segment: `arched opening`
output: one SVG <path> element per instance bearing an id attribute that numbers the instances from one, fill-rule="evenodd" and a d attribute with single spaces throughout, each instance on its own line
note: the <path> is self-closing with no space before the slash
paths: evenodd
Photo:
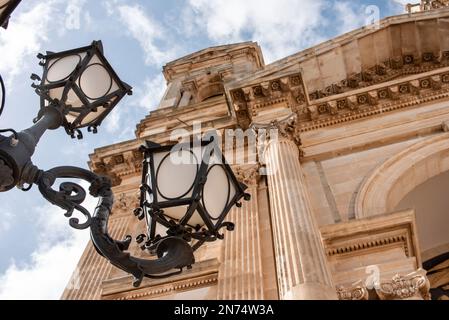
<path id="1" fill-rule="evenodd" d="M 415 210 L 419 244 L 421 250 L 421 254 L 424 261 L 423 266 L 427 271 L 427 276 L 430 282 L 432 299 L 437 300 L 449 300 L 449 196 L 448 192 L 449 188 L 449 170 L 433 177 L 421 184 L 417 186 L 404 197 L 395 208 L 400 210 L 411 208 Z"/>
<path id="2" fill-rule="evenodd" d="M 433 257 L 429 250 L 434 250 L 437 248 L 444 248 L 444 246 L 449 245 L 449 170 L 431 178 L 417 186 L 402 199 L 394 210 L 414 209 L 415 211 L 420 249 L 423 253 L 430 252 L 423 255 L 423 260 Z"/>
<path id="3" fill-rule="evenodd" d="M 199 100 L 202 102 L 219 96 L 223 96 L 224 94 L 224 87 L 222 83 L 223 82 L 214 82 L 216 83 L 211 83 L 205 86 L 200 88 L 198 92 Z"/>
<path id="4" fill-rule="evenodd" d="M 365 180 L 358 192 L 355 205 L 355 214 L 358 219 L 393 212 L 398 205 L 405 196 L 418 186 L 424 183 L 434 177 L 449 170 L 449 133 L 444 133 L 424 140 L 413 145 L 389 159 L 372 172 Z"/>

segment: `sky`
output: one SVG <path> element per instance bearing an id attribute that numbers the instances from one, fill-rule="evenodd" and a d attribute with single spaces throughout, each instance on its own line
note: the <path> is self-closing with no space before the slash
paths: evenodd
<path id="1" fill-rule="evenodd" d="M 383 17 L 404 13 L 404 3 L 417 1 L 391 0 L 244 0 L 95 0 L 23 0 L 14 13 L 7 30 L 0 29 L 0 73 L 5 81 L 7 91 L 5 111 L 0 118 L 0 128 L 24 129 L 30 126 L 39 108 L 39 99 L 30 86 L 32 73 L 41 74 L 36 55 L 47 50 L 55 52 L 88 45 L 94 40 L 103 40 L 105 55 L 120 77 L 134 88 L 134 95 L 123 100 L 106 119 L 95 136 L 85 132 L 83 141 L 73 140 L 61 129 L 45 133 L 32 160 L 39 168 L 47 170 L 57 166 L 68 165 L 87 168 L 88 155 L 96 148 L 127 140 L 133 139 L 137 123 L 156 108 L 163 95 L 166 85 L 161 69 L 167 62 L 210 46 L 246 41 L 258 41 L 267 64 L 331 38 L 367 24 L 376 16 Z M 51 300 L 60 298 L 89 239 L 89 232 L 71 229 L 62 211 L 46 202 L 34 187 L 29 193 L 15 190 L 0 194 L 0 299 L 38 299 Z M 96 199 L 88 198 L 85 205 L 92 211 Z"/>

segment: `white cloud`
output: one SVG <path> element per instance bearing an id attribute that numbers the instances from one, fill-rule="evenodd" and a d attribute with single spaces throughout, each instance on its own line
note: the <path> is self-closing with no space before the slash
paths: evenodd
<path id="1" fill-rule="evenodd" d="M 118 1 L 104 2 L 106 9 L 109 15 L 118 15 L 118 20 L 124 25 L 131 36 L 137 41 L 144 52 L 145 56 L 145 63 L 148 65 L 154 65 L 159 66 L 167 62 L 176 56 L 175 51 L 171 45 L 171 48 L 160 49 L 163 47 L 167 47 L 167 35 L 165 29 L 160 24 L 150 17 L 149 17 L 141 6 L 137 5 L 119 5 Z"/>
<path id="2" fill-rule="evenodd" d="M 36 55 L 42 48 L 42 44 L 48 41 L 49 30 L 55 15 L 57 0 L 48 0 L 50 1 L 40 2 L 36 5 L 21 13 L 14 14 L 13 19 L 9 25 L 7 32 L 0 32 L 0 50 L 1 54 L 0 73 L 8 77 L 8 82 L 11 82 L 13 77 L 27 69 L 26 65 L 26 61 Z"/>
<path id="3" fill-rule="evenodd" d="M 42 207 L 37 210 L 38 215 L 37 222 L 40 228 L 39 241 L 39 247 L 31 254 L 31 261 L 28 265 L 20 267 L 13 261 L 6 271 L 0 277 L 0 300 L 13 299 L 18 299 L 35 300 L 39 299 L 48 300 L 55 300 L 60 298 L 64 289 L 68 283 L 75 268 L 89 239 L 89 231 L 86 230 L 82 231 L 72 229 L 68 224 L 68 220 L 63 215 L 63 211 L 56 207 L 49 204 Z M 87 209 L 92 213 L 97 203 L 97 200 L 89 196 L 85 203 Z M 83 188 L 87 188 L 87 183 L 82 183 Z M 83 221 L 80 216 L 80 221 Z"/>
<path id="4" fill-rule="evenodd" d="M 189 0 L 184 15 L 185 29 L 192 33 L 205 28 L 209 38 L 218 43 L 240 42 L 249 38 L 260 43 L 263 49 L 265 57 L 268 62 L 284 57 L 306 47 L 322 41 L 319 28 L 324 25 L 323 11 L 327 2 L 323 0 L 279 0 L 275 1 L 269 0 L 264 1 L 260 0 L 218 0 L 214 1 L 204 0 Z"/>
<path id="5" fill-rule="evenodd" d="M 116 108 L 109 114 L 105 121 L 104 126 L 109 133 L 117 135 L 117 141 L 133 138 L 135 127 L 135 123 L 141 119 L 135 119 L 136 107 L 140 110 L 144 110 L 147 113 L 156 109 L 166 90 L 166 81 L 162 74 L 160 74 L 152 78 L 146 78 L 141 86 L 133 89 L 134 94 L 127 103 Z"/>
<path id="6" fill-rule="evenodd" d="M 148 110 L 152 110 L 156 109 L 165 92 L 166 88 L 166 82 L 164 76 L 160 74 L 152 78 L 147 78 L 144 82 L 143 89 L 139 89 L 136 91 L 137 97 L 137 105 Z"/>
<path id="7" fill-rule="evenodd" d="M 15 219 L 14 215 L 10 212 L 3 209 L 0 209 L 1 210 L 0 215 L 0 234 L 2 234 L 7 232 L 10 230 Z"/>
<path id="8" fill-rule="evenodd" d="M 364 11 L 364 7 L 358 6 L 354 6 L 354 2 L 340 1 L 336 1 L 333 6 L 335 14 L 336 20 L 337 20 L 335 24 L 339 34 L 342 34 L 356 29 L 364 25 L 368 21 Z"/>

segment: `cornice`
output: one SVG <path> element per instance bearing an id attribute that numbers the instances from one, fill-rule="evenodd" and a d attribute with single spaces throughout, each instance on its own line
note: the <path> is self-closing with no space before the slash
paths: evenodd
<path id="1" fill-rule="evenodd" d="M 216 285 L 218 281 L 218 275 L 219 263 L 217 259 L 197 262 L 192 269 L 184 271 L 182 274 L 173 276 L 169 278 L 153 279 L 144 279 L 140 288 L 135 288 L 131 286 L 129 276 L 113 279 L 103 281 L 102 288 L 102 299 L 107 300 L 135 300 L 150 299 L 174 293 Z"/>
<path id="2" fill-rule="evenodd" d="M 402 249 L 407 257 L 416 259 L 416 266 L 421 264 L 420 252 L 417 239 L 415 216 L 413 209 L 390 214 L 377 216 L 367 219 L 356 220 L 322 227 L 320 229 L 322 236 L 326 254 L 329 258 L 336 257 L 342 257 L 355 256 L 363 252 L 387 250 L 392 247 L 398 247 Z"/>
<path id="3" fill-rule="evenodd" d="M 266 113 L 276 107 L 288 109 L 298 114 L 298 122 L 299 132 L 305 132 L 385 113 L 434 101 L 449 98 L 449 67 L 440 65 L 439 68 L 428 71 L 422 68 L 420 73 L 361 88 L 355 88 L 351 91 L 340 93 L 311 101 L 311 105 L 306 105 L 303 88 L 301 84 L 301 75 L 297 73 L 253 86 L 232 90 L 231 95 L 238 123 L 243 129 L 247 128 L 257 117 L 259 113 Z"/>

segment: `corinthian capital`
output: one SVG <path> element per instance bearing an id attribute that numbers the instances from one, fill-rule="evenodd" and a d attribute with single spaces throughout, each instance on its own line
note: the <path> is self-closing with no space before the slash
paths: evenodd
<path id="1" fill-rule="evenodd" d="M 301 145 L 301 141 L 299 129 L 297 125 L 298 119 L 296 112 L 292 114 L 285 118 L 281 120 L 276 120 L 266 124 L 253 123 L 251 127 L 258 133 L 259 138 L 264 138 L 262 139 L 268 141 L 278 139 L 287 139 L 293 141 L 299 148 Z"/>
<path id="2" fill-rule="evenodd" d="M 360 284 L 355 286 L 346 288 L 344 287 L 340 287 L 337 289 L 337 293 L 339 300 L 369 300 L 369 293 L 366 287 Z"/>
<path id="3" fill-rule="evenodd" d="M 253 186 L 257 185 L 259 177 L 259 165 L 247 165 L 245 166 L 238 166 L 232 167 L 233 170 L 238 181 L 240 181 L 249 186 Z"/>
<path id="4" fill-rule="evenodd" d="M 394 276 L 391 281 L 383 282 L 381 283 L 379 288 L 375 289 L 377 294 L 381 300 L 388 300 L 419 299 L 430 300 L 430 284 L 427 278 L 425 270 L 420 269 L 412 273 L 405 276 L 398 275 Z"/>

